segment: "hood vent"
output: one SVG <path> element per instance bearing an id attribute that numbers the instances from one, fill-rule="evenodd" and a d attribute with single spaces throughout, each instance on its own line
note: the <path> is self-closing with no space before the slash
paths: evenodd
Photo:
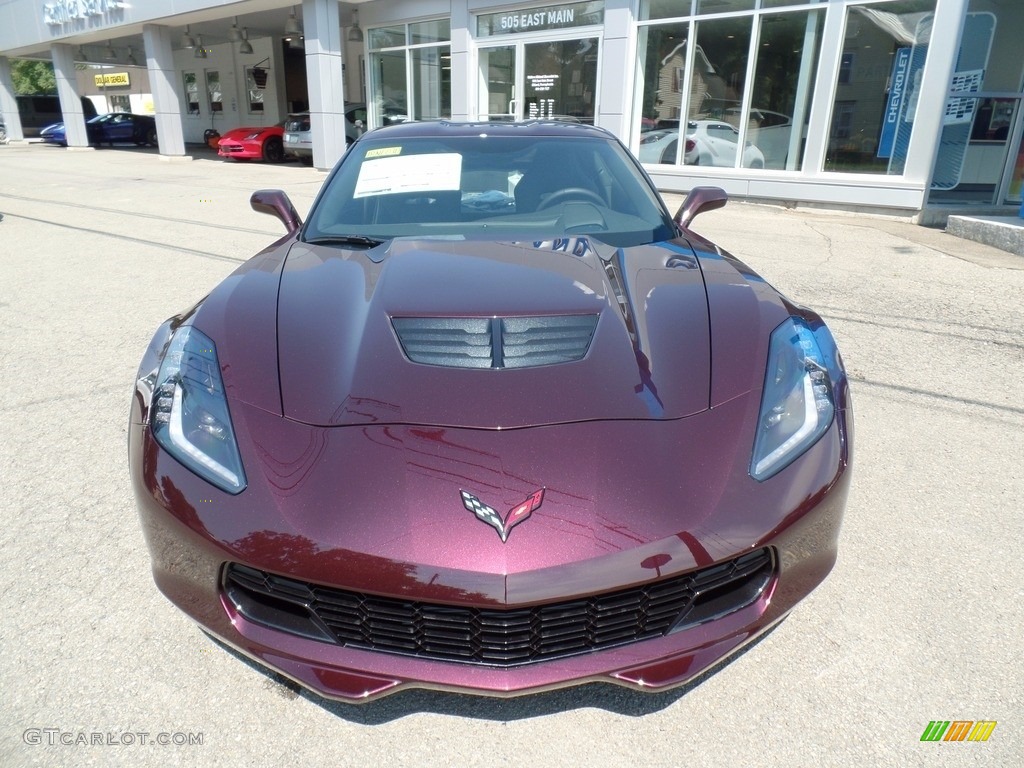
<path id="1" fill-rule="evenodd" d="M 463 368 L 526 368 L 577 361 L 586 356 L 592 340 L 599 315 L 582 315 L 496 318 L 392 318 L 392 323 L 406 355 L 411 362 L 437 366 Z"/>

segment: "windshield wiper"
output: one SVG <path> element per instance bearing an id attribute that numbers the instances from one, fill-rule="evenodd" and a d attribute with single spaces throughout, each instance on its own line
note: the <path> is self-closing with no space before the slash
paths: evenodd
<path id="1" fill-rule="evenodd" d="M 367 236 L 359 235 L 339 235 L 335 236 L 326 236 L 310 238 L 304 241 L 310 244 L 359 246 L 368 248 L 372 248 L 382 244 L 384 240 Z"/>

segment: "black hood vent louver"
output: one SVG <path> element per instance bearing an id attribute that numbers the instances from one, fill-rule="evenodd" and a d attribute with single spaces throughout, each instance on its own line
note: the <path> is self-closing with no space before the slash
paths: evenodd
<path id="1" fill-rule="evenodd" d="M 578 361 L 587 355 L 598 320 L 598 314 L 580 315 L 495 318 L 392 318 L 392 323 L 406 355 L 411 362 L 444 367 L 504 369 L 534 367 Z"/>

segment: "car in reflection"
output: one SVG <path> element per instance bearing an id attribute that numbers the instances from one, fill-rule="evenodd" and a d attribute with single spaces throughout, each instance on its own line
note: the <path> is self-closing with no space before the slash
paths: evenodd
<path id="1" fill-rule="evenodd" d="M 691 681 L 772 628 L 822 581 L 834 565 L 851 476 L 853 418 L 846 372 L 832 336 L 820 315 L 785 298 L 746 265 L 693 230 L 694 216 L 726 205 L 722 189 L 697 186 L 673 216 L 638 163 L 612 133 L 591 126 L 550 121 L 519 123 L 437 121 L 391 125 L 360 136 L 331 171 L 304 222 L 283 190 L 259 190 L 249 204 L 283 223 L 285 234 L 156 331 L 136 376 L 129 417 L 129 473 L 156 585 L 170 601 L 225 644 L 325 697 L 358 704 L 412 687 L 507 697 L 602 680 L 640 691 L 662 691 Z"/>
<path id="2" fill-rule="evenodd" d="M 678 145 L 678 129 L 670 129 L 662 128 L 643 132 L 640 137 L 639 152 L 638 156 L 641 162 L 655 164 L 676 164 Z M 692 153 L 696 147 L 694 139 L 687 138 L 685 145 L 685 153 Z"/>
<path id="3" fill-rule="evenodd" d="M 729 123 L 717 120 L 702 119 L 688 121 L 683 160 L 684 164 L 725 167 L 735 167 L 739 136 L 739 132 Z M 660 128 L 641 134 L 638 158 L 645 163 L 674 164 L 678 145 L 678 130 L 673 128 Z M 759 148 L 748 140 L 743 150 L 742 167 L 759 169 L 765 166 L 765 157 Z"/>
<path id="4" fill-rule="evenodd" d="M 283 122 L 275 125 L 235 128 L 224 133 L 217 142 L 219 156 L 229 159 L 240 160 L 260 160 L 270 163 L 280 163 L 286 159 L 283 140 L 284 132 Z"/>
<path id="5" fill-rule="evenodd" d="M 158 140 L 155 117 L 150 115 L 117 112 L 101 114 L 86 121 L 86 127 L 89 143 L 96 146 L 122 144 L 133 144 L 137 146 L 158 146 Z M 43 142 L 67 147 L 66 131 L 64 122 L 58 122 L 41 128 L 39 135 Z"/>
<path id="6" fill-rule="evenodd" d="M 297 158 L 305 164 L 311 164 L 313 155 L 311 122 L 309 112 L 290 114 L 284 125 L 284 148 L 286 154 Z M 346 146 L 350 145 L 367 130 L 368 121 L 366 104 L 361 103 L 346 104 L 345 117 Z M 398 106 L 385 106 L 383 113 L 383 124 L 388 125 L 407 120 L 407 116 Z"/>
<path id="7" fill-rule="evenodd" d="M 765 168 L 785 168 L 790 149 L 792 122 L 790 116 L 779 112 L 753 107 L 750 111 L 750 121 L 747 137 L 763 154 Z M 726 109 L 726 120 L 738 128 L 738 123 L 740 112 L 738 108 Z"/>

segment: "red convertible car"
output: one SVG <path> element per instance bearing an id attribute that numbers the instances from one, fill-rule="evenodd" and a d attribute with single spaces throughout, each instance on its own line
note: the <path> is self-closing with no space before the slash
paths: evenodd
<path id="1" fill-rule="evenodd" d="M 279 124 L 270 126 L 256 127 L 239 127 L 225 133 L 218 142 L 218 155 L 227 158 L 253 160 L 262 160 L 273 163 L 282 162 L 285 158 L 283 142 L 283 126 Z"/>
<path id="2" fill-rule="evenodd" d="M 227 645 L 326 697 L 357 703 L 415 687 L 506 697 L 599 680 L 650 692 L 683 685 L 742 648 L 788 615 L 832 570 L 851 477 L 853 415 L 846 373 L 832 335 L 818 314 L 787 299 L 750 268 L 689 228 L 694 215 L 726 204 L 723 190 L 699 186 L 673 217 L 642 168 L 614 136 L 596 127 L 561 122 L 457 123 L 437 121 L 383 127 L 357 138 L 327 179 L 304 224 L 282 190 L 260 190 L 251 197 L 252 208 L 277 216 L 288 231 L 195 304 L 161 325 L 142 360 L 131 402 L 129 470 L 157 586 L 174 604 Z"/>

